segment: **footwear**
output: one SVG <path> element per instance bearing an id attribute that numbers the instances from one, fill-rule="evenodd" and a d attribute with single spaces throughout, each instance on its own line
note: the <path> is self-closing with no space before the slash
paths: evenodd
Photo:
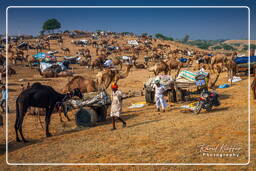
<path id="1" fill-rule="evenodd" d="M 116 128 L 112 128 L 111 131 L 117 130 L 116 129 Z"/>
<path id="2" fill-rule="evenodd" d="M 163 109 L 162 112 L 165 112 L 165 109 Z"/>
<path id="3" fill-rule="evenodd" d="M 124 123 L 123 126 L 124 129 L 126 127 L 126 123 Z"/>
<path id="4" fill-rule="evenodd" d="M 157 112 L 161 111 L 159 110 L 161 109 L 157 108 Z"/>

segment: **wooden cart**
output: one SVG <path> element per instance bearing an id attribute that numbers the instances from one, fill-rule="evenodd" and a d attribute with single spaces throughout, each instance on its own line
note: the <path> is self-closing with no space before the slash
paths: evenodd
<path id="1" fill-rule="evenodd" d="M 168 97 L 168 101 L 172 102 L 185 101 L 186 101 L 186 96 L 190 95 L 192 91 L 192 90 L 196 90 L 196 91 L 203 86 L 207 84 L 199 85 L 198 82 L 199 80 L 199 82 L 203 80 L 204 80 L 205 83 L 205 76 L 201 75 L 200 75 L 196 77 L 196 82 L 186 82 L 174 81 L 169 84 L 170 85 L 165 86 L 167 90 L 166 89 L 165 95 L 169 96 Z M 154 103 L 154 95 L 155 93 L 153 88 L 151 87 L 146 87 L 145 85 L 145 99 L 147 103 Z"/>

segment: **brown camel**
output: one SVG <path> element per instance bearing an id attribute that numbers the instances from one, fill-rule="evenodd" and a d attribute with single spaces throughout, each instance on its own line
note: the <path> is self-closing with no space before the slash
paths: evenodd
<path id="1" fill-rule="evenodd" d="M 135 68 L 140 69 L 145 69 L 146 67 L 146 65 L 144 64 L 139 64 L 136 62 L 134 62 L 134 64 Z"/>
<path id="2" fill-rule="evenodd" d="M 238 66 L 232 58 L 230 59 L 228 59 L 226 65 L 225 63 L 225 68 L 226 66 L 228 74 L 228 78 L 231 79 L 231 85 L 232 87 L 232 82 L 233 76 L 235 76 L 238 70 Z"/>
<path id="3" fill-rule="evenodd" d="M 98 72 L 96 76 L 97 81 L 99 85 L 104 85 L 102 87 L 104 88 L 102 89 L 107 89 L 112 81 L 114 80 L 115 76 L 119 71 L 115 69 L 105 69 L 105 70 Z"/>
<path id="4" fill-rule="evenodd" d="M 61 49 L 64 53 L 64 55 L 70 54 L 70 52 L 69 48 L 61 48 Z"/>
<path id="5" fill-rule="evenodd" d="M 79 88 L 80 89 L 82 93 L 93 92 L 99 91 L 98 90 L 98 88 L 95 81 L 91 79 L 87 79 L 81 76 L 76 76 L 71 79 L 73 80 L 71 80 L 67 83 L 63 89 L 63 92 L 68 92 L 73 90 L 77 88 Z"/>
<path id="6" fill-rule="evenodd" d="M 168 64 L 167 64 L 163 61 L 159 61 L 161 62 L 157 62 L 153 67 L 148 68 L 149 72 L 154 72 L 154 74 L 156 77 L 159 73 L 164 72 L 165 75 L 168 74 L 169 69 Z"/>
<path id="7" fill-rule="evenodd" d="M 123 73 L 119 72 L 115 75 L 114 82 L 114 83 L 118 84 L 116 83 L 121 79 L 127 78 L 130 72 L 130 68 L 131 69 L 133 65 L 127 65 L 126 71 Z"/>
<path id="8" fill-rule="evenodd" d="M 222 54 L 218 54 L 214 56 L 211 58 L 211 68 L 214 72 L 213 68 L 215 67 L 212 67 L 216 64 L 220 63 L 225 65 L 228 59 L 226 55 Z"/>
<path id="9" fill-rule="evenodd" d="M 122 68 L 122 62 L 119 57 L 113 57 L 115 58 L 111 58 L 112 62 L 115 66 L 119 65 L 120 67 L 120 71 Z"/>
<path id="10" fill-rule="evenodd" d="M 169 68 L 169 73 L 171 76 L 171 71 L 173 70 L 177 70 L 176 75 L 175 73 L 175 78 L 176 78 L 180 70 L 184 64 L 177 60 L 173 59 L 172 59 L 168 61 L 167 60 L 167 64 Z"/>

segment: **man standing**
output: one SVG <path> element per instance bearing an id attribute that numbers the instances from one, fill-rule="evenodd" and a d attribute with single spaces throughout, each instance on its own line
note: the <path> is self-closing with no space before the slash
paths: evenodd
<path id="1" fill-rule="evenodd" d="M 126 127 L 126 122 L 122 119 L 120 118 L 120 114 L 122 110 L 122 95 L 121 91 L 118 90 L 118 85 L 116 84 L 114 84 L 111 86 L 112 90 L 112 98 L 111 111 L 110 116 L 112 117 L 112 121 L 113 127 L 111 130 L 116 130 L 116 128 L 115 123 L 117 119 L 121 121 L 123 123 L 123 127 Z"/>
<path id="2" fill-rule="evenodd" d="M 2 86 L 2 96 L 0 105 L 3 112 L 5 112 L 4 106 L 5 107 L 8 96 L 8 93 L 5 86 Z"/>
<path id="3" fill-rule="evenodd" d="M 160 84 L 160 80 L 156 80 L 155 83 L 154 87 L 155 91 L 155 97 L 157 110 L 159 113 L 160 109 L 160 105 L 162 107 L 162 111 L 165 112 L 165 108 L 167 107 L 167 104 L 164 98 L 164 97 L 163 93 L 167 90 Z"/>

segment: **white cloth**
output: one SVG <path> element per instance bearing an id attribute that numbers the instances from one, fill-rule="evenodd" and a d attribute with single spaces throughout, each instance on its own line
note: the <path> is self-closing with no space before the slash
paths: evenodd
<path id="1" fill-rule="evenodd" d="M 112 67 L 113 63 L 112 60 L 109 59 L 105 61 L 104 64 L 105 67 Z"/>
<path id="2" fill-rule="evenodd" d="M 110 115 L 111 117 L 115 116 L 119 117 L 122 110 L 122 95 L 121 91 L 117 90 L 117 91 L 112 93 L 112 98 L 111 111 Z"/>
<path id="3" fill-rule="evenodd" d="M 155 92 L 155 96 L 156 106 L 158 108 L 160 108 L 161 105 L 162 109 L 165 109 L 167 106 L 167 104 L 164 98 L 164 95 L 163 94 L 166 89 L 165 90 L 164 86 L 160 85 L 159 87 L 156 85 L 154 85 Z"/>

